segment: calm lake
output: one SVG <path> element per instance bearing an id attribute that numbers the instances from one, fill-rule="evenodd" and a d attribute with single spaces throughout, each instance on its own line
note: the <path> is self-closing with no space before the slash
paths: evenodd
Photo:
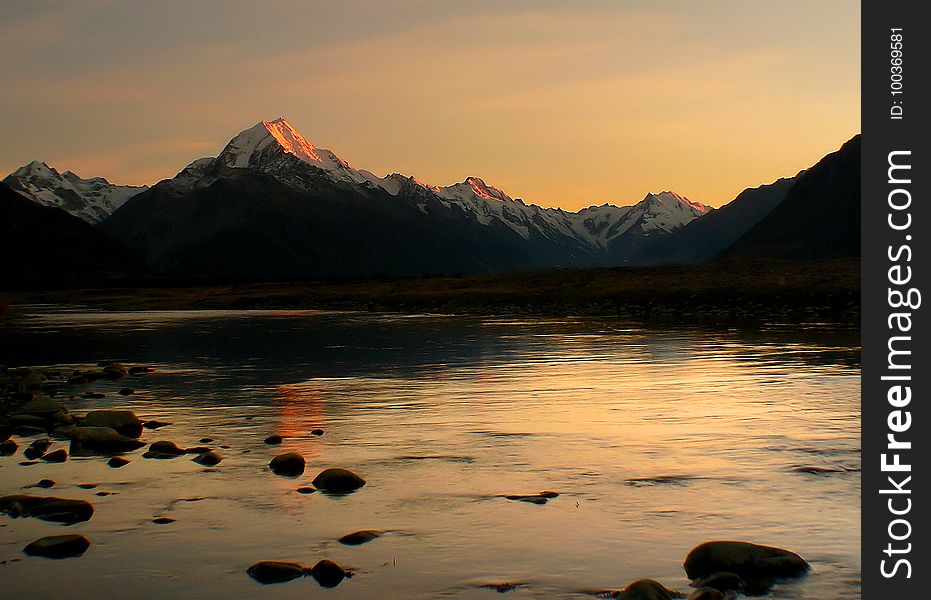
<path id="1" fill-rule="evenodd" d="M 587 598 L 647 576 L 681 592 L 690 590 L 681 564 L 690 549 L 707 540 L 736 539 L 783 547 L 803 555 L 814 567 L 807 578 L 777 586 L 768 597 L 802 600 L 847 600 L 860 598 L 860 511 L 859 338 L 857 330 L 791 326 L 754 330 L 649 329 L 610 319 L 528 319 L 286 311 L 223 311 L 104 313 L 64 307 L 18 306 L 0 322 L 0 364 L 42 366 L 69 372 L 109 361 L 152 366 L 154 373 L 60 389 L 58 396 L 76 415 L 98 408 L 125 408 L 172 425 L 142 434 L 145 441 L 169 440 L 191 447 L 207 436 L 225 459 L 216 468 L 203 468 L 186 455 L 172 460 L 143 460 L 141 450 L 127 455 L 133 462 L 118 470 L 107 467 L 105 457 L 74 457 L 62 464 L 19 465 L 21 453 L 0 459 L 0 495 L 15 493 L 45 477 L 57 481 L 52 489 L 25 492 L 90 500 L 97 510 L 91 521 L 68 527 L 33 519 L 0 519 L 0 596 L 47 598 L 418 598 L 493 599 L 500 595 L 485 584 L 520 583 L 506 598 Z M 247 567 L 264 559 L 313 564 L 326 557 L 355 573 L 334 589 L 322 589 L 311 577 L 264 587 L 246 575 Z M 41 536 L 81 532 L 93 543 L 83 557 L 60 560 L 23 557 L 22 547 Z M 298 493 L 323 467 L 348 467 L 368 480 L 365 488 L 346 496 Z M 303 477 L 276 477 L 266 467 L 274 454 L 298 451 L 308 460 Z M 385 535 L 358 547 L 336 542 L 347 532 L 380 529 Z M 510 500 L 501 495 L 558 491 L 544 506 Z M 273 432 L 286 437 L 279 447 L 262 443 Z M 79 397 L 89 389 L 107 394 L 99 400 Z M 128 385 L 137 393 L 123 397 L 116 391 Z M 173 523 L 153 524 L 155 517 L 173 517 Z"/>

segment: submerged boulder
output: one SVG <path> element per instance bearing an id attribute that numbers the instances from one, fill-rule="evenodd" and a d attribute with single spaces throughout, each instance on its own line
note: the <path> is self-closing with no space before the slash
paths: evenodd
<path id="1" fill-rule="evenodd" d="M 326 469 L 317 475 L 312 482 L 317 489 L 327 492 L 339 494 L 352 492 L 366 485 L 366 481 L 362 477 L 347 469 L 337 467 Z"/>
<path id="2" fill-rule="evenodd" d="M 216 466 L 222 461 L 222 457 L 217 453 L 213 451 L 208 451 L 197 455 L 192 461 L 204 466 Z"/>
<path id="3" fill-rule="evenodd" d="M 46 454 L 41 457 L 42 460 L 46 462 L 57 463 L 61 463 L 66 462 L 68 458 L 68 454 L 66 450 L 61 448 Z"/>
<path id="4" fill-rule="evenodd" d="M 302 577 L 306 574 L 304 567 L 296 563 L 273 561 L 262 561 L 252 565 L 247 571 L 248 575 L 261 584 L 266 584 L 281 583 Z"/>
<path id="5" fill-rule="evenodd" d="M 335 563 L 324 558 L 314 565 L 309 572 L 321 587 L 330 588 L 338 586 L 349 574 L 341 567 Z"/>
<path id="6" fill-rule="evenodd" d="M 144 443 L 136 439 L 122 435 L 115 430 L 109 427 L 68 426 L 59 428 L 54 431 L 55 435 L 65 437 L 71 440 L 71 455 L 83 456 L 95 454 L 113 454 L 132 451 L 145 445 Z"/>
<path id="7" fill-rule="evenodd" d="M 301 454 L 291 452 L 276 456 L 270 461 L 269 466 L 274 473 L 278 475 L 295 477 L 303 474 L 305 467 L 305 460 Z"/>
<path id="8" fill-rule="evenodd" d="M 668 589 L 658 582 L 651 579 L 642 579 L 633 582 L 621 591 L 610 593 L 611 597 L 620 600 L 671 600 L 682 597 L 678 593 Z"/>
<path id="9" fill-rule="evenodd" d="M 360 545 L 371 541 L 381 536 L 384 532 L 372 530 L 363 530 L 347 534 L 338 539 L 339 542 L 345 545 Z"/>
<path id="10" fill-rule="evenodd" d="M 25 494 L 18 494 L 0 497 L 0 512 L 13 517 L 32 517 L 47 521 L 71 524 L 89 520 L 94 512 L 93 506 L 84 500 L 34 496 Z"/>
<path id="11" fill-rule="evenodd" d="M 135 438 L 140 436 L 142 432 L 142 421 L 132 411 L 124 410 L 98 410 L 89 412 L 84 418 L 81 425 L 87 427 L 110 427 L 122 435 L 129 437 Z"/>
<path id="12" fill-rule="evenodd" d="M 174 442 L 162 440 L 151 444 L 147 452 L 143 453 L 143 457 L 148 458 L 163 459 L 174 458 L 186 454 L 186 450 L 177 446 Z"/>
<path id="13" fill-rule="evenodd" d="M 683 565 L 689 579 L 699 579 L 721 572 L 734 573 L 745 581 L 752 580 L 798 577 L 807 573 L 810 568 L 809 564 L 798 555 L 787 550 L 738 541 L 714 541 L 701 544 L 689 552 Z"/>
<path id="14" fill-rule="evenodd" d="M 76 534 L 48 536 L 39 539 L 31 543 L 24 548 L 24 553 L 30 556 L 39 556 L 47 558 L 60 559 L 79 556 L 83 554 L 90 546 L 90 542 L 82 535 Z"/>
<path id="15" fill-rule="evenodd" d="M 18 447 L 17 442 L 11 439 L 6 439 L 0 443 L 0 456 L 9 456 L 13 454 L 17 451 Z"/>
<path id="16" fill-rule="evenodd" d="M 706 587 L 697 589 L 688 596 L 688 600 L 726 600 L 727 596 L 718 589 Z"/>

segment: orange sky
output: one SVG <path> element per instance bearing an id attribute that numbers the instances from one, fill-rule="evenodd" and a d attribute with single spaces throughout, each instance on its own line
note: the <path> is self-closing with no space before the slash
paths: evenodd
<path id="1" fill-rule="evenodd" d="M 380 175 L 398 171 L 441 186 L 475 176 L 529 202 L 571 209 L 607 202 L 629 205 L 651 191 L 672 190 L 717 207 L 745 188 L 797 173 L 859 131 L 859 1 L 845 0 L 562 1 L 534 0 L 453 2 L 429 0 L 315 2 L 207 0 L 192 3 L 80 0 L 32 2 L 0 7 L 0 65 L 8 81 L 0 101 L 5 133 L 0 143 L 0 173 L 37 159 L 86 177 L 100 175 L 118 183 L 151 183 L 174 174 L 194 158 L 216 154 L 231 136 L 261 120 L 284 116 L 313 143 Z"/>

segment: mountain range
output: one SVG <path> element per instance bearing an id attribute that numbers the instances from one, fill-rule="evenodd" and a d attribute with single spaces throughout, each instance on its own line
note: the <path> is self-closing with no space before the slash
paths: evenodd
<path id="1" fill-rule="evenodd" d="M 43 163 L 33 162 L 6 176 L 3 184 L 31 201 L 91 223 L 96 234 L 124 247 L 150 270 L 158 274 L 258 280 L 389 275 L 467 274 L 538 268 L 706 262 L 718 256 L 740 256 L 740 247 L 753 248 L 744 238 L 751 231 L 766 231 L 765 223 L 786 203 L 799 206 L 780 218 L 782 223 L 803 219 L 807 208 L 822 205 L 826 194 L 835 213 L 848 214 L 837 207 L 850 203 L 848 187 L 855 185 L 845 167 L 831 170 L 832 180 L 825 182 L 824 161 L 852 161 L 852 157 L 828 155 L 819 165 L 796 176 L 742 192 L 734 201 L 717 210 L 670 191 L 647 195 L 633 206 L 600 205 L 572 212 L 525 203 L 475 177 L 444 187 L 425 184 L 416 178 L 395 173 L 382 177 L 355 167 L 331 151 L 314 146 L 284 119 L 260 122 L 237 135 L 215 156 L 195 160 L 176 175 L 149 187 L 116 186 L 101 178 L 83 179 L 68 171 L 61 173 Z M 847 246 L 829 255 L 841 255 L 853 251 Z M 838 227 L 850 229 L 846 220 Z"/>

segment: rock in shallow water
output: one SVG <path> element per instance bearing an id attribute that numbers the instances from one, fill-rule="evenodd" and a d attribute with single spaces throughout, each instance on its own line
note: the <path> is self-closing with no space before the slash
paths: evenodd
<path id="1" fill-rule="evenodd" d="M 16 453 L 18 447 L 18 443 L 11 439 L 7 439 L 0 443 L 0 456 L 9 456 Z"/>
<path id="2" fill-rule="evenodd" d="M 209 451 L 198 455 L 192 461 L 204 466 L 216 466 L 222 461 L 222 457 L 217 452 Z"/>
<path id="3" fill-rule="evenodd" d="M 742 590 L 744 583 L 740 576 L 734 573 L 728 572 L 719 572 L 693 581 L 691 585 L 697 588 L 712 588 L 724 592 Z"/>
<path id="4" fill-rule="evenodd" d="M 87 427 L 109 427 L 122 435 L 133 438 L 139 437 L 142 433 L 143 425 L 142 421 L 131 411 L 125 410 L 98 410 L 89 412 L 84 418 L 80 425 Z"/>
<path id="5" fill-rule="evenodd" d="M 273 561 L 261 561 L 253 565 L 247 570 L 247 574 L 259 583 L 264 584 L 282 583 L 305 576 L 305 571 L 304 567 L 296 563 Z"/>
<path id="6" fill-rule="evenodd" d="M 34 517 L 42 520 L 67 524 L 71 524 L 89 520 L 94 512 L 93 506 L 84 500 L 34 496 L 23 494 L 0 497 L 0 511 L 12 517 Z"/>
<path id="7" fill-rule="evenodd" d="M 131 461 L 125 458 L 116 456 L 111 458 L 107 461 L 107 465 L 112 468 L 119 468 L 124 466 L 130 463 Z"/>
<path id="8" fill-rule="evenodd" d="M 79 456 L 98 454 L 112 454 L 131 451 L 144 446 L 144 442 L 120 434 L 110 427 L 103 427 L 69 426 L 56 429 L 54 434 L 71 439 L 71 454 Z"/>
<path id="9" fill-rule="evenodd" d="M 798 555 L 787 550 L 737 541 L 715 541 L 704 543 L 693 549 L 688 555 L 683 565 L 689 579 L 698 579 L 722 572 L 734 573 L 745 581 L 797 577 L 806 574 L 810 568 L 807 562 Z"/>
<path id="10" fill-rule="evenodd" d="M 71 534 L 67 535 L 49 536 L 38 539 L 31 543 L 24 548 L 24 553 L 30 556 L 39 556 L 47 558 L 60 559 L 79 556 L 83 554 L 89 547 L 90 543 L 84 536 L 76 534 Z"/>
<path id="11" fill-rule="evenodd" d="M 310 573 L 321 587 L 330 588 L 336 587 L 341 583 L 343 579 L 350 575 L 344 569 L 335 563 L 326 559 L 322 559 L 310 569 Z"/>
<path id="12" fill-rule="evenodd" d="M 361 531 L 357 531 L 343 536 L 338 539 L 339 542 L 345 545 L 352 545 L 352 546 L 364 544 L 373 540 L 381 536 L 384 532 L 372 530 L 363 530 Z"/>
<path id="13" fill-rule="evenodd" d="M 164 440 L 160 440 L 151 444 L 147 452 L 142 455 L 146 458 L 165 459 L 174 458 L 186 454 L 186 450 L 179 447 L 173 442 Z"/>
<path id="14" fill-rule="evenodd" d="M 295 477 L 303 474 L 305 467 L 305 460 L 302 455 L 295 453 L 286 453 L 277 456 L 272 459 L 269 464 L 270 469 L 277 475 Z"/>
<path id="15" fill-rule="evenodd" d="M 68 454 L 66 450 L 60 448 L 41 457 L 43 461 L 47 462 L 56 463 L 61 463 L 66 462 L 68 458 Z"/>
<path id="16" fill-rule="evenodd" d="M 366 481 L 361 477 L 348 469 L 340 468 L 328 468 L 317 475 L 312 482 L 317 489 L 327 492 L 337 494 L 343 494 L 352 492 L 366 485 Z"/>
<path id="17" fill-rule="evenodd" d="M 717 589 L 705 587 L 697 589 L 688 596 L 688 600 L 726 600 L 726 595 Z"/>
<path id="18" fill-rule="evenodd" d="M 658 582 L 650 579 L 642 579 L 629 584 L 624 590 L 610 593 L 611 597 L 620 600 L 672 600 L 675 598 L 682 598 L 681 594 L 668 589 Z"/>
<path id="19" fill-rule="evenodd" d="M 268 445 L 280 445 L 283 441 L 283 436 L 275 434 L 269 436 L 264 439 L 264 443 Z"/>

